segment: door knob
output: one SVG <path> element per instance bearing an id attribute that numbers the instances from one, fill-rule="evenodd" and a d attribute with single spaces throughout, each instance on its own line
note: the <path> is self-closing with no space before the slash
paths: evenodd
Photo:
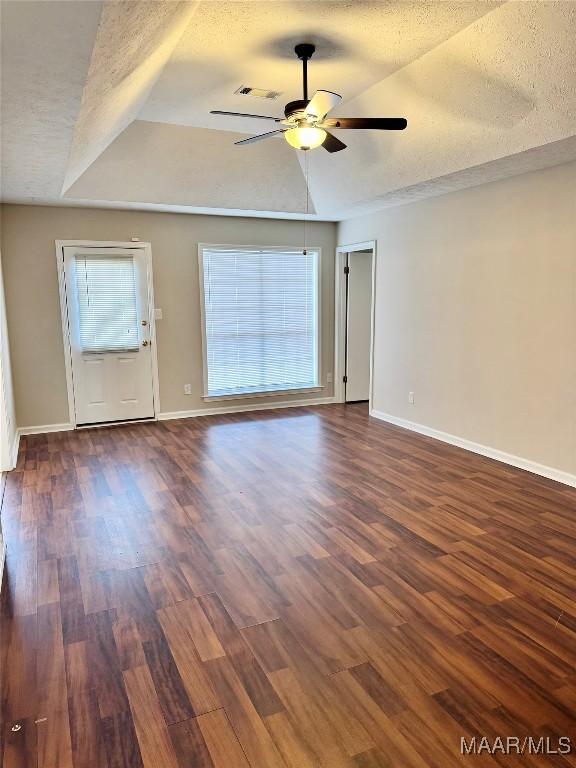
<path id="1" fill-rule="evenodd" d="M 149 344 L 148 340 L 144 340 L 142 343 L 143 348 L 144 347 L 147 347 Z"/>

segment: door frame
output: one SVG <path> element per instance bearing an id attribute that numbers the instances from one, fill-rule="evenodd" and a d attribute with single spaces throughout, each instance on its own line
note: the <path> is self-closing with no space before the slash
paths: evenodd
<path id="1" fill-rule="evenodd" d="M 156 339 L 155 309 L 153 285 L 152 258 L 151 244 L 147 242 L 102 241 L 90 240 L 55 240 L 55 246 L 58 275 L 59 291 L 65 364 L 66 382 L 70 425 L 73 429 L 77 428 L 73 380 L 72 357 L 65 269 L 64 252 L 64 247 L 96 248 L 100 250 L 111 249 L 126 249 L 142 251 L 144 256 L 146 267 L 147 298 L 149 311 L 153 398 L 153 407 L 154 411 L 153 420 L 157 420 L 160 410 L 158 365 Z M 89 425 L 96 428 L 100 425 Z"/>
<path id="2" fill-rule="evenodd" d="M 335 262 L 335 319 L 334 394 L 336 402 L 345 403 L 345 385 L 343 379 L 345 368 L 346 331 L 347 311 L 346 283 L 344 271 L 347 254 L 357 251 L 372 250 L 372 276 L 370 338 L 370 373 L 369 396 L 369 411 L 372 411 L 373 393 L 374 339 L 375 327 L 375 297 L 377 253 L 377 240 L 372 240 L 357 243 L 337 246 Z"/>

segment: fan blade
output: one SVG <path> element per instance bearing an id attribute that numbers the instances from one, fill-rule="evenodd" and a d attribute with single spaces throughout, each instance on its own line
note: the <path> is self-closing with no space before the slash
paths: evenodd
<path id="1" fill-rule="evenodd" d="M 326 131 L 327 135 L 322 145 L 324 149 L 331 153 L 339 152 L 348 146 L 345 144 L 332 134 Z"/>
<path id="2" fill-rule="evenodd" d="M 269 132 L 262 134 L 253 136 L 246 139 L 234 142 L 235 145 L 240 145 L 253 143 L 267 138 L 278 134 L 282 134 L 286 131 L 282 130 L 277 130 Z"/>
<path id="3" fill-rule="evenodd" d="M 321 119 L 340 103 L 342 100 L 342 96 L 332 92 L 322 90 L 318 90 L 314 95 L 308 104 L 305 110 L 306 115 Z"/>
<path id="4" fill-rule="evenodd" d="M 365 129 L 388 130 L 404 130 L 407 126 L 407 120 L 404 118 L 330 118 L 323 121 L 320 127 L 347 129 Z"/>
<path id="5" fill-rule="evenodd" d="M 225 111 L 217 110 L 211 110 L 210 114 L 222 115 L 239 117 L 252 118 L 267 120 L 272 120 L 278 122 L 283 118 L 277 118 L 275 117 L 258 115 L 247 113 L 241 113 Z"/>

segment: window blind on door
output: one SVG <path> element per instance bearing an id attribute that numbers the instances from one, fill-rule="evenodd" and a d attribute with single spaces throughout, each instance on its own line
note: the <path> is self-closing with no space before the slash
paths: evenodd
<path id="1" fill-rule="evenodd" d="M 78 255 L 76 259 L 76 278 L 79 313 L 79 334 L 82 353 L 96 353 L 120 351 L 136 351 L 139 347 L 138 319 L 134 262 L 132 256 Z"/>
<path id="2" fill-rule="evenodd" d="M 295 249 L 275 249 L 265 250 L 203 245 L 201 252 L 203 271 L 205 361 L 206 367 L 205 395 L 212 397 L 242 395 L 318 387 L 318 250 L 309 249 L 306 255 Z"/>

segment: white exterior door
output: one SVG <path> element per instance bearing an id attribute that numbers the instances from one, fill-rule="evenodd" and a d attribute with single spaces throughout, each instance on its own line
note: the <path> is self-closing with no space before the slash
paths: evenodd
<path id="1" fill-rule="evenodd" d="M 147 253 L 143 248 L 118 248 L 75 246 L 64 246 L 63 251 L 76 425 L 154 418 L 153 359 L 151 349 L 151 326 Z"/>
<path id="2" fill-rule="evenodd" d="M 370 380 L 370 373 L 372 297 L 372 264 L 373 256 L 372 252 L 359 251 L 349 253 L 348 260 L 347 328 L 346 393 L 346 402 L 364 401 L 369 400 Z"/>

